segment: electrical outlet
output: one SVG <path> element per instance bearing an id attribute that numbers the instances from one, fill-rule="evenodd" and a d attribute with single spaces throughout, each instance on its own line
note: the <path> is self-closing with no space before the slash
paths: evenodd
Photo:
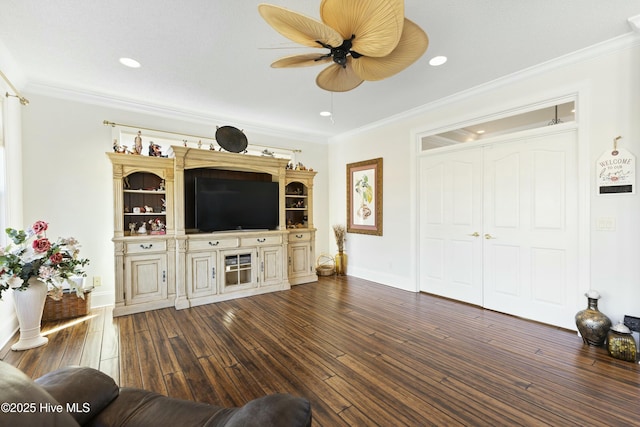
<path id="1" fill-rule="evenodd" d="M 93 279 L 93 287 L 97 287 L 101 286 L 101 277 L 99 276 L 94 276 Z"/>

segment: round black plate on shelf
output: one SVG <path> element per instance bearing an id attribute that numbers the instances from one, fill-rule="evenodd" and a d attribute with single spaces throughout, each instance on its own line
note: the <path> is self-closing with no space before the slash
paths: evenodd
<path id="1" fill-rule="evenodd" d="M 223 126 L 217 128 L 215 137 L 218 144 L 227 151 L 235 153 L 240 153 L 246 150 L 248 143 L 246 135 L 240 130 L 231 126 Z"/>

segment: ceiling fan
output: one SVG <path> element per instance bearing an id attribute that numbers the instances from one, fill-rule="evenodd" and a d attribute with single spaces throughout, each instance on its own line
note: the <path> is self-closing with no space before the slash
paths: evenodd
<path id="1" fill-rule="evenodd" d="M 260 14 L 268 24 L 285 37 L 304 46 L 328 49 L 329 53 L 316 53 L 288 56 L 275 61 L 270 65 L 275 68 L 311 66 L 321 64 L 331 64 L 316 77 L 316 83 L 320 88 L 333 92 L 345 92 L 356 88 L 364 81 L 373 81 L 385 79 L 403 70 L 421 57 L 428 47 L 428 38 L 425 32 L 417 25 L 404 17 L 404 0 L 321 0 L 320 11 L 322 22 L 278 6 L 261 3 L 258 8 Z"/>

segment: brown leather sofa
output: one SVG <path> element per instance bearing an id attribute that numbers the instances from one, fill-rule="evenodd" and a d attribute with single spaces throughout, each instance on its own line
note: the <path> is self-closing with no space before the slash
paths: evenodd
<path id="1" fill-rule="evenodd" d="M 34 380 L 10 364 L 0 361 L 0 425 L 16 427 L 59 426 L 87 426 L 102 427 L 115 426 L 156 427 L 163 426 L 180 427 L 191 426 L 262 427 L 311 426 L 311 408 L 308 400 L 288 394 L 277 394 L 265 396 L 251 401 L 239 408 L 225 408 L 213 405 L 171 398 L 149 391 L 131 388 L 119 388 L 111 377 L 95 369 L 77 366 L 61 368 Z"/>

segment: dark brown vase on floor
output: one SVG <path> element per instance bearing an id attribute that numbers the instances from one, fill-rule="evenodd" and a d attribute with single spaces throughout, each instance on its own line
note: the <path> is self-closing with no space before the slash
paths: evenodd
<path id="1" fill-rule="evenodd" d="M 588 300 L 588 307 L 584 310 L 579 311 L 575 316 L 576 325 L 585 344 L 596 346 L 602 346 L 605 341 L 612 324 L 610 319 L 606 315 L 599 311 L 597 303 L 600 296 L 596 291 L 591 291 L 585 294 Z"/>

